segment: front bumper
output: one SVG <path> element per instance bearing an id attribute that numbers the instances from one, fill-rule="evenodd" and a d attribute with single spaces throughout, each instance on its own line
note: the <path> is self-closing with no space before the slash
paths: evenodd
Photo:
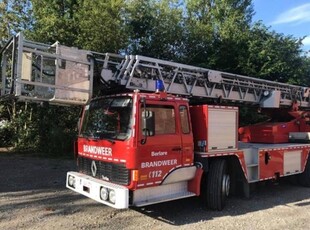
<path id="1" fill-rule="evenodd" d="M 97 179 L 87 175 L 75 172 L 67 172 L 66 187 L 76 192 L 86 196 L 94 200 L 117 209 L 121 209 L 128 208 L 129 204 L 129 192 L 128 188 L 108 182 Z M 103 200 L 100 195 L 100 191 L 103 187 L 109 190 L 109 191 L 114 190 L 115 194 L 115 203 L 113 203 L 109 200 Z M 72 181 L 74 177 L 74 186 Z M 71 182 L 70 184 L 69 179 L 70 178 Z"/>

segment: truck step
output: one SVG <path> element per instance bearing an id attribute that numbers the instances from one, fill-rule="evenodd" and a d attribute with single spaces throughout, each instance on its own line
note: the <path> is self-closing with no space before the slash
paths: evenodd
<path id="1" fill-rule="evenodd" d="M 196 196 L 196 194 L 187 190 L 187 181 L 182 181 L 182 182 L 164 185 L 137 190 L 134 192 L 133 201 L 132 205 L 139 207 L 169 201 L 185 198 L 189 197 Z"/>

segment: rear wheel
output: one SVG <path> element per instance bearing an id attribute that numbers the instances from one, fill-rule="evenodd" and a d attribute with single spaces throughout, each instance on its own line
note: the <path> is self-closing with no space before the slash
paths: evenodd
<path id="1" fill-rule="evenodd" d="M 300 185 L 301 183 L 301 185 L 306 187 L 310 187 L 310 158 L 309 158 L 310 156 L 308 156 L 308 158 L 306 166 L 304 172 L 302 174 L 298 175 L 298 181 Z"/>
<path id="2" fill-rule="evenodd" d="M 230 181 L 230 176 L 228 172 L 227 161 L 224 159 L 216 159 L 211 162 L 207 178 L 205 194 L 207 207 L 210 209 L 219 211 L 223 209 L 225 205 L 227 197 L 229 196 L 231 180 Z"/>

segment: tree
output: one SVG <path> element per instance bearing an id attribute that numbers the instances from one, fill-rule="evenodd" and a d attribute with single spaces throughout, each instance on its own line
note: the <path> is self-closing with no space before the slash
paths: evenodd
<path id="1" fill-rule="evenodd" d="M 187 48 L 186 62 L 195 64 L 195 63 L 205 67 L 214 68 L 227 71 L 239 72 L 239 59 L 246 51 L 244 45 L 246 41 L 246 35 L 249 30 L 253 12 L 253 8 L 250 0 L 187 0 L 187 11 L 186 13 L 187 17 L 185 22 L 186 30 L 188 35 L 186 40 L 188 49 Z"/>
<path id="2" fill-rule="evenodd" d="M 31 0 L 3 0 L 0 4 L 0 46 L 1 48 L 10 37 L 18 32 L 26 30 L 30 28 L 31 28 L 32 23 L 31 12 L 32 12 L 31 5 Z"/>
<path id="3" fill-rule="evenodd" d="M 138 0 L 128 1 L 128 17 L 127 21 L 130 32 L 130 44 L 128 50 L 129 53 L 134 53 L 157 58 L 162 58 L 170 60 L 178 60 L 182 54 L 183 36 L 182 9 L 178 3 L 178 1 L 172 0 L 153 1 L 149 0 L 142 1 Z"/>
<path id="4" fill-rule="evenodd" d="M 304 83 L 302 79 L 307 73 L 304 65 L 307 65 L 305 57 L 302 54 L 302 40 L 291 36 L 286 36 L 271 30 L 259 22 L 254 24 L 249 33 L 247 39 L 247 54 L 240 61 L 240 65 L 242 72 L 253 76 L 275 81 L 296 84 L 302 84 Z"/>
<path id="5" fill-rule="evenodd" d="M 78 35 L 75 43 L 78 47 L 99 52 L 112 52 L 117 53 L 124 49 L 127 45 L 128 39 L 127 31 L 126 30 L 124 14 L 126 6 L 124 0 L 112 0 L 108 1 L 94 0 L 77 0 L 80 9 L 76 10 L 75 21 L 78 22 Z"/>
<path id="6" fill-rule="evenodd" d="M 5 0 L 0 2 L 0 49 L 2 48 L 11 36 L 21 31 L 28 30 L 32 27 L 32 20 L 31 13 L 32 15 L 31 0 Z M 22 135 L 23 131 L 27 129 L 27 136 L 29 133 L 29 119 L 23 119 L 21 116 L 17 117 L 17 113 L 20 111 L 23 111 L 23 116 L 27 116 L 31 111 L 27 105 L 18 103 L 14 100 L 0 100 L 0 123 L 2 123 L 0 130 L 0 146 L 11 146 L 16 144 L 20 139 Z"/>
<path id="7" fill-rule="evenodd" d="M 301 82 L 300 86 L 301 85 L 303 85 L 309 87 L 310 83 L 310 57 L 308 56 L 303 56 L 303 64 L 301 68 L 302 72 L 303 70 L 303 75 L 299 78 Z"/>
<path id="8" fill-rule="evenodd" d="M 27 34 L 28 39 L 35 40 L 44 43 L 49 43 L 57 41 L 65 45 L 72 46 L 77 38 L 78 34 L 78 22 L 75 21 L 75 12 L 79 7 L 77 0 L 47 0 L 43 1 L 39 0 L 31 0 L 33 8 L 33 16 L 34 24 L 31 33 Z"/>

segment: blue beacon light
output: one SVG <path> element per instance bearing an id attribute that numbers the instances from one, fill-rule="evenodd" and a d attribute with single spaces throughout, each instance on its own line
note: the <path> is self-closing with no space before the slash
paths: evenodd
<path id="1" fill-rule="evenodd" d="M 161 80 L 156 80 L 156 87 L 155 85 L 156 89 L 156 93 L 161 92 L 163 92 L 165 90 L 163 81 Z"/>

